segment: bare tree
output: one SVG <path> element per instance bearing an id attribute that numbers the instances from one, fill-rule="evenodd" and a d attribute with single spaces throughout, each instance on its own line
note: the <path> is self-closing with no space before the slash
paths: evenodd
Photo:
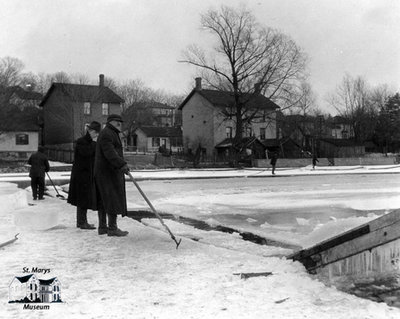
<path id="1" fill-rule="evenodd" d="M 230 107 L 233 113 L 224 116 L 234 118 L 236 127 L 235 142 L 238 143 L 242 138 L 245 125 L 252 120 L 257 113 L 249 109 L 248 103 L 254 94 L 262 93 L 272 100 L 280 101 L 286 105 L 290 105 L 289 97 L 292 90 L 298 86 L 299 80 L 303 79 L 306 61 L 305 56 L 298 46 L 289 37 L 274 29 L 260 26 L 253 15 L 243 7 L 238 10 L 223 5 L 219 11 L 211 10 L 201 16 L 201 26 L 216 38 L 216 45 L 206 52 L 194 45 L 190 46 L 183 54 L 184 58 L 180 61 L 194 66 L 201 70 L 201 76 L 211 88 L 232 93 L 234 102 Z"/>
<path id="2" fill-rule="evenodd" d="M 51 75 L 50 74 L 51 80 L 51 82 L 64 83 L 72 83 L 71 78 L 67 73 L 63 71 L 60 71 L 55 73 Z"/>
<path id="3" fill-rule="evenodd" d="M 24 63 L 20 60 L 17 58 L 7 56 L 0 59 L 0 85 L 4 87 L 18 85 L 20 80 L 21 75 L 24 68 Z"/>
<path id="4" fill-rule="evenodd" d="M 314 92 L 313 92 L 310 84 L 306 82 L 302 82 L 298 90 L 294 92 L 293 97 L 294 95 L 293 102 L 294 100 L 293 106 L 290 110 L 290 113 L 296 114 L 300 114 L 304 116 L 310 115 L 316 112 L 316 103 L 315 105 L 316 100 Z"/>
<path id="5" fill-rule="evenodd" d="M 123 109 L 124 111 L 130 107 L 135 103 L 147 100 L 146 96 L 149 89 L 145 86 L 143 81 L 139 79 L 135 79 L 133 80 L 129 80 L 124 82 L 117 85 L 116 91 L 125 101 Z"/>
<path id="6" fill-rule="evenodd" d="M 69 76 L 71 83 L 79 84 L 83 85 L 87 85 L 91 82 L 89 78 L 86 74 L 80 73 L 74 73 Z"/>
<path id="7" fill-rule="evenodd" d="M 328 98 L 328 102 L 337 110 L 340 115 L 349 121 L 354 131 L 355 139 L 360 142 L 363 142 L 372 136 L 377 119 L 379 108 L 380 99 L 382 98 L 379 93 L 379 88 L 374 92 L 366 81 L 366 80 L 359 76 L 354 78 L 347 74 L 346 74 L 341 83 L 337 88 L 335 93 L 331 94 Z"/>

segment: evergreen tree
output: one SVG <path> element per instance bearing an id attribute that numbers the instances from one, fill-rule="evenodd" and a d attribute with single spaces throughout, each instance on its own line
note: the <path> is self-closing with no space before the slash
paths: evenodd
<path id="1" fill-rule="evenodd" d="M 399 151 L 400 143 L 400 94 L 397 92 L 394 96 L 389 97 L 387 101 L 381 109 L 379 115 L 378 123 L 376 127 L 375 134 L 375 140 L 385 153 L 390 152 L 394 152 Z"/>

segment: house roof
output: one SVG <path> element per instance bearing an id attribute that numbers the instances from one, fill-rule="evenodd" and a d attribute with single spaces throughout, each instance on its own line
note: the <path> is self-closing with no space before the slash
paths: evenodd
<path id="1" fill-rule="evenodd" d="M 132 107 L 140 109 L 147 109 L 145 108 L 154 109 L 163 109 L 174 110 L 175 108 L 175 107 L 162 103 L 154 101 L 138 101 L 140 102 L 136 102 L 132 103 L 132 105 L 128 107 L 128 109 Z"/>
<path id="2" fill-rule="evenodd" d="M 92 85 L 87 85 L 64 83 L 53 83 L 43 99 L 39 105 L 44 106 L 46 102 L 53 92 L 57 90 L 70 97 L 72 100 L 82 102 L 91 102 L 114 103 L 123 103 L 124 101 L 122 98 L 109 88 L 104 86 Z"/>
<path id="3" fill-rule="evenodd" d="M 239 145 L 237 146 L 240 148 L 244 148 L 252 145 L 255 143 L 257 143 L 265 147 L 263 143 L 262 143 L 255 137 L 243 137 Z M 233 144 L 234 139 L 232 138 L 225 138 L 225 139 L 216 145 L 215 148 L 227 148 L 232 146 Z"/>
<path id="4" fill-rule="evenodd" d="M 351 124 L 351 120 L 345 117 L 341 116 L 335 116 L 334 118 L 333 116 L 332 122 L 333 120 L 333 124 Z"/>
<path id="5" fill-rule="evenodd" d="M 170 106 L 166 104 L 152 101 L 148 105 L 149 108 L 156 109 L 167 109 L 172 110 L 176 108 L 171 106 Z"/>
<path id="6" fill-rule="evenodd" d="M 180 128 L 174 127 L 163 127 L 145 126 L 141 126 L 143 127 L 138 127 L 136 130 L 140 129 L 147 137 L 178 137 L 182 136 L 182 131 Z"/>
<path id="7" fill-rule="evenodd" d="M 197 93 L 209 101 L 212 105 L 225 108 L 233 105 L 234 101 L 234 97 L 232 92 L 203 89 L 199 90 L 193 89 L 189 95 L 185 99 L 179 107 L 180 111 L 196 92 Z M 275 110 L 280 107 L 262 94 L 256 94 L 246 93 L 242 95 L 243 101 L 247 101 L 247 108 L 252 109 L 260 108 L 261 109 L 271 110 Z"/>
<path id="8" fill-rule="evenodd" d="M 32 276 L 35 276 L 32 274 L 28 275 L 19 277 L 14 277 L 17 279 L 22 283 L 24 283 L 28 281 Z"/>
<path id="9" fill-rule="evenodd" d="M 39 279 L 39 283 L 42 285 L 48 285 L 52 284 L 55 279 L 57 279 L 57 277 L 53 277 L 55 278 L 47 279 L 48 280 Z"/>
<path id="10" fill-rule="evenodd" d="M 41 110 L 35 107 L 27 107 L 22 110 L 15 107 L 9 106 L 0 111 L 2 117 L 4 114 L 4 118 L 0 118 L 0 131 L 8 131 L 12 132 L 21 131 L 39 131 L 40 127 L 39 122 Z"/>
<path id="11" fill-rule="evenodd" d="M 266 139 L 261 142 L 265 145 L 263 146 L 270 147 L 278 147 L 280 144 L 278 139 Z"/>
<path id="12" fill-rule="evenodd" d="M 338 147 L 347 147 L 362 146 L 365 144 L 356 141 L 353 139 L 342 139 L 326 138 L 322 138 L 321 141 L 334 145 Z"/>
<path id="13" fill-rule="evenodd" d="M 12 86 L 10 87 L 2 88 L 0 93 L 4 95 L 8 98 L 10 98 L 13 94 L 17 95 L 20 99 L 25 100 L 30 100 L 39 101 L 44 97 L 41 93 L 33 91 L 27 90 L 25 90 L 19 86 Z"/>
<path id="14" fill-rule="evenodd" d="M 315 116 L 306 115 L 296 114 L 287 114 L 289 115 L 284 115 L 283 120 L 288 120 L 292 122 L 303 123 L 315 123 L 318 118 Z"/>

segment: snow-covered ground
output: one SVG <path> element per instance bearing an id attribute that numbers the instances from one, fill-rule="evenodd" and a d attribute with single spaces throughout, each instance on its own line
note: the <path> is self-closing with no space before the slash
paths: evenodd
<path id="1" fill-rule="evenodd" d="M 54 190 L 48 189 L 53 196 L 28 206 L 31 197 L 29 191 L 21 190 L 5 180 L 27 180 L 27 174 L 0 175 L 0 243 L 12 238 L 15 233 L 20 233 L 18 241 L 0 249 L 0 299 L 4 305 L 0 309 L 0 318 L 339 318 L 400 318 L 400 309 L 352 296 L 326 286 L 305 271 L 302 265 L 279 256 L 287 254 L 289 250 L 278 247 L 262 246 L 244 241 L 236 234 L 203 231 L 171 220 L 165 221 L 177 238 L 183 238 L 178 250 L 157 219 L 147 219 L 144 225 L 129 218 L 119 218 L 119 227 L 130 232 L 126 238 L 100 236 L 95 232 L 76 229 L 75 208 L 55 196 Z M 49 268 L 50 274 L 36 274 L 41 279 L 57 277 L 62 285 L 61 293 L 64 304 L 50 304 L 50 310 L 25 310 L 22 304 L 8 304 L 8 285 L 15 276 L 22 276 L 24 267 Z M 190 170 L 138 171 L 132 173 L 136 178 L 147 179 L 162 178 L 223 177 L 259 175 L 271 175 L 269 170 Z M 278 170 L 277 175 L 341 174 L 387 172 L 400 173 L 400 166 L 376 167 L 319 168 L 314 171 L 309 168 Z M 210 205 L 210 194 L 205 195 L 196 205 L 207 204 L 209 208 L 226 199 L 224 194 L 214 194 Z M 242 279 L 237 273 L 273 272 L 271 276 Z M 320 232 L 339 231 L 344 227 L 337 223 L 328 223 Z M 69 181 L 69 172 L 52 172 L 52 179 Z M 179 201 L 192 203 L 196 196 L 189 192 L 180 194 Z M 96 212 L 88 212 L 89 222 L 97 224 Z M 354 218 L 354 226 L 375 217 Z M 176 198 L 170 200 L 169 206 L 178 205 Z M 168 203 L 165 199 L 156 203 Z M 299 223 L 307 222 L 299 218 Z M 399 208 L 395 202 L 393 208 Z"/>

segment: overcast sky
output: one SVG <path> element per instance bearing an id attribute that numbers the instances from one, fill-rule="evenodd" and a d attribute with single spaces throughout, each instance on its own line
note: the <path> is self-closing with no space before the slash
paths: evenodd
<path id="1" fill-rule="evenodd" d="M 0 0 L 0 57 L 9 56 L 20 58 L 25 64 L 25 71 L 51 73 L 59 71 L 84 73 L 96 82 L 100 72 L 117 80 L 140 79 L 149 87 L 179 94 L 187 93 L 194 84 L 195 72 L 189 65 L 178 63 L 183 51 L 189 44 L 199 43 L 204 47 L 204 34 L 200 29 L 200 14 L 211 7 L 218 8 L 223 4 L 234 6 L 245 3 L 263 25 L 279 29 L 291 37 L 309 56 L 310 82 L 319 99 L 320 106 L 325 106 L 324 98 L 328 92 L 332 92 L 341 81 L 345 73 L 355 76 L 363 76 L 372 85 L 387 84 L 398 92 L 400 85 L 400 0 L 171 0 Z"/>

